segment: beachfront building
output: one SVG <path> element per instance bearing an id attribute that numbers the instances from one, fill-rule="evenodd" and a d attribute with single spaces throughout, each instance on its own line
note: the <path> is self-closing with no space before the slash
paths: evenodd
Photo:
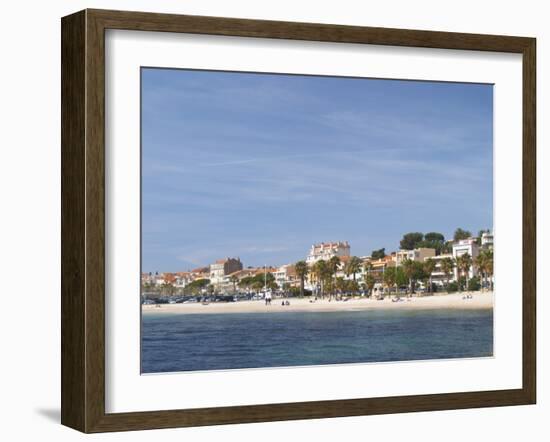
<path id="1" fill-rule="evenodd" d="M 494 241 L 494 237 L 492 232 L 483 232 L 481 238 L 481 248 L 485 250 L 491 250 L 493 249 Z"/>
<path id="2" fill-rule="evenodd" d="M 249 267 L 249 268 L 238 270 L 227 275 L 230 279 L 235 279 L 240 282 L 243 279 L 247 277 L 253 277 L 260 272 L 263 272 L 263 267 L 262 269 Z"/>
<path id="3" fill-rule="evenodd" d="M 309 253 L 306 259 L 306 263 L 310 266 L 320 260 L 329 261 L 333 256 L 344 257 L 350 257 L 350 246 L 347 241 L 343 242 L 337 241 L 339 242 L 324 242 L 317 244 L 312 245 Z"/>
<path id="4" fill-rule="evenodd" d="M 277 269 L 273 267 L 250 267 L 227 274 L 211 283 L 214 284 L 217 293 L 223 293 L 228 294 L 245 290 L 242 284 L 243 279 L 254 277 L 258 275 L 263 275 L 266 273 L 270 273 L 274 275 Z M 250 289 L 246 289 L 246 291 L 250 291 Z"/>
<path id="5" fill-rule="evenodd" d="M 145 285 L 147 284 L 151 286 L 155 286 L 157 287 L 162 286 L 165 282 L 165 273 L 160 274 L 157 272 L 153 273 L 155 274 L 150 273 L 148 274 L 144 274 L 148 276 L 142 277 L 142 284 Z"/>
<path id="6" fill-rule="evenodd" d="M 401 250 L 395 253 L 395 260 L 397 265 L 402 265 L 405 260 L 409 260 L 423 262 L 428 258 L 432 258 L 436 256 L 436 250 L 432 248 L 417 248 L 413 250 Z"/>
<path id="7" fill-rule="evenodd" d="M 453 269 L 448 275 L 443 270 L 442 265 L 442 261 L 447 258 L 453 260 L 453 255 L 449 253 L 450 254 L 443 254 L 431 257 L 426 257 L 424 261 L 431 259 L 435 264 L 435 268 L 431 275 L 432 279 L 432 283 L 442 287 L 447 283 L 447 281 L 451 282 L 455 280 L 455 273 Z"/>
<path id="8" fill-rule="evenodd" d="M 210 272 L 210 278 L 211 284 L 216 285 L 223 283 L 224 277 L 232 273 L 243 269 L 243 266 L 239 258 L 231 258 L 227 258 L 218 260 L 209 266 Z"/>
<path id="9" fill-rule="evenodd" d="M 193 281 L 201 279 L 208 279 L 210 276 L 210 270 L 209 266 L 205 267 L 202 267 L 196 268 L 190 271 L 190 280 Z"/>
<path id="10" fill-rule="evenodd" d="M 370 259 L 371 269 L 368 273 L 374 277 L 377 284 L 383 284 L 383 279 L 384 271 L 389 267 L 395 267 L 396 263 L 395 254 L 391 254 L 380 259 L 374 260 Z"/>
<path id="11" fill-rule="evenodd" d="M 183 289 L 184 288 L 190 283 L 193 281 L 191 272 L 176 272 L 174 286 L 179 289 Z"/>
<path id="12" fill-rule="evenodd" d="M 153 285 L 154 283 L 154 281 L 153 276 L 151 272 L 147 273 L 146 272 L 142 272 L 141 275 L 141 285 L 144 286 Z"/>
<path id="13" fill-rule="evenodd" d="M 277 284 L 279 288 L 283 289 L 283 288 L 287 289 L 291 287 L 299 286 L 299 281 L 296 275 L 294 265 L 287 264 L 279 267 L 274 270 L 273 275 Z"/>
<path id="14" fill-rule="evenodd" d="M 474 260 L 478 256 L 479 252 L 479 246 L 477 243 L 476 238 L 470 238 L 461 240 L 453 244 L 453 248 L 452 255 L 455 260 L 459 257 L 467 253 Z M 477 275 L 477 270 L 473 264 L 470 268 L 468 275 L 468 278 L 472 278 Z M 458 270 L 455 266 L 454 275 L 455 280 L 458 280 Z"/>

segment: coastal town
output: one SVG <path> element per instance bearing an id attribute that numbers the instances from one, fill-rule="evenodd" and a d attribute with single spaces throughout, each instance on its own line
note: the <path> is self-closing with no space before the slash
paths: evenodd
<path id="1" fill-rule="evenodd" d="M 226 257 L 199 268 L 178 272 L 149 272 L 141 274 L 142 297 L 146 302 L 148 297 L 162 296 L 166 299 L 189 296 L 210 296 L 217 300 L 264 299 L 272 296 L 324 298 L 339 300 L 351 296 L 357 296 L 381 299 L 387 296 L 416 296 L 439 292 L 492 291 L 494 286 L 493 265 L 493 233 L 489 230 L 482 230 L 476 235 L 459 227 L 451 240 L 446 240 L 442 234 L 435 232 L 426 233 L 412 232 L 403 235 L 399 250 L 388 252 L 384 249 L 374 250 L 370 255 L 353 255 L 350 242 L 344 241 L 314 243 L 305 257 L 298 261 L 277 266 L 245 267 L 239 257 Z"/>

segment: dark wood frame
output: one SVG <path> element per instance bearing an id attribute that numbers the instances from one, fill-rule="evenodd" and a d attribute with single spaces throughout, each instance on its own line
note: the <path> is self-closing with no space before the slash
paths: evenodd
<path id="1" fill-rule="evenodd" d="M 62 377 L 62 401 L 61 420 L 63 424 L 84 432 L 97 432 L 333 417 L 528 404 L 536 402 L 536 91 L 536 40 L 532 38 L 302 23 L 99 10 L 85 10 L 62 18 Z M 104 168 L 105 132 L 104 36 L 106 29 L 118 29 L 318 41 L 519 53 L 523 58 L 523 385 L 520 389 L 292 403 L 108 414 L 105 410 L 105 303 L 104 299 L 105 269 L 105 172 Z"/>

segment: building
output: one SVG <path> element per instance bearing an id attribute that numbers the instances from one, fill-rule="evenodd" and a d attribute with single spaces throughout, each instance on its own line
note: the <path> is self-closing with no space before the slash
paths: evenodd
<path id="1" fill-rule="evenodd" d="M 455 275 L 454 266 L 449 275 L 443 272 L 441 263 L 444 259 L 448 258 L 453 260 L 453 254 L 443 254 L 431 257 L 426 257 L 424 261 L 431 259 L 435 264 L 434 270 L 431 275 L 432 279 L 432 283 L 440 286 L 444 286 L 447 282 L 447 278 L 449 282 L 455 281 Z"/>
<path id="2" fill-rule="evenodd" d="M 256 268 L 248 268 L 246 269 L 238 270 L 227 275 L 230 279 L 234 278 L 239 281 L 247 277 L 253 277 L 259 273 L 260 271 L 263 272 L 263 267 L 262 269 Z"/>
<path id="3" fill-rule="evenodd" d="M 333 242 L 321 243 L 312 245 L 309 253 L 306 259 L 307 264 L 311 265 L 320 260 L 324 260 L 329 261 L 333 256 L 344 257 L 350 256 L 350 244 L 346 241 L 344 242 Z"/>
<path id="4" fill-rule="evenodd" d="M 192 276 L 190 272 L 177 272 L 175 275 L 176 277 L 174 285 L 177 288 L 183 289 L 184 288 L 190 283 L 192 282 Z"/>
<path id="5" fill-rule="evenodd" d="M 214 263 L 210 265 L 210 278 L 211 283 L 215 285 L 223 282 L 225 276 L 237 271 L 242 270 L 243 266 L 239 258 L 227 258 L 218 260 Z"/>
<path id="6" fill-rule="evenodd" d="M 396 266 L 396 259 L 394 254 L 390 254 L 381 259 L 373 260 L 371 258 L 370 262 L 371 268 L 368 273 L 373 276 L 376 282 L 380 284 L 383 283 L 383 278 L 385 269 Z"/>
<path id="7" fill-rule="evenodd" d="M 494 241 L 494 237 L 492 232 L 483 232 L 481 238 L 481 245 L 482 249 L 486 250 L 489 249 L 493 249 Z"/>
<path id="8" fill-rule="evenodd" d="M 290 264 L 286 264 L 279 267 L 272 273 L 279 288 L 283 288 L 287 289 L 291 287 L 299 286 L 299 281 L 296 275 L 294 266 Z"/>
<path id="9" fill-rule="evenodd" d="M 208 267 L 200 267 L 194 269 L 190 271 L 190 279 L 193 281 L 199 279 L 205 279 L 209 278 L 210 274 L 210 268 Z"/>
<path id="10" fill-rule="evenodd" d="M 459 257 L 465 254 L 469 254 L 473 261 L 477 257 L 479 253 L 479 246 L 476 241 L 476 238 L 470 238 L 461 240 L 453 244 L 453 250 L 452 255 L 455 260 Z M 473 278 L 477 273 L 476 269 L 474 265 L 472 265 L 469 271 L 468 278 Z M 458 280 L 458 270 L 455 266 L 454 275 L 455 279 Z"/>
<path id="11" fill-rule="evenodd" d="M 424 262 L 428 258 L 436 256 L 436 250 L 432 248 L 417 248 L 413 250 L 401 250 L 396 252 L 395 256 L 396 264 L 401 266 L 404 261 L 408 259 L 414 261 Z"/>
<path id="12" fill-rule="evenodd" d="M 152 273 L 141 272 L 141 284 L 142 286 L 153 285 L 154 283 L 154 279 Z"/>

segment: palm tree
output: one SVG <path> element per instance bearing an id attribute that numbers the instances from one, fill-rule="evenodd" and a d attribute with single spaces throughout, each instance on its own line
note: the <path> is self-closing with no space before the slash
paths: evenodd
<path id="1" fill-rule="evenodd" d="M 485 283 L 489 282 L 489 278 L 492 277 L 493 271 L 493 250 L 484 250 L 475 258 L 474 263 L 478 270 L 481 275 L 482 288 L 488 284 Z"/>
<path id="2" fill-rule="evenodd" d="M 343 277 L 337 277 L 335 281 L 335 288 L 340 291 L 344 291 L 346 288 L 346 282 Z"/>
<path id="3" fill-rule="evenodd" d="M 230 280 L 230 281 L 233 285 L 233 293 L 236 293 L 236 286 L 239 281 L 239 280 L 236 275 L 231 275 Z"/>
<path id="4" fill-rule="evenodd" d="M 164 294 L 172 295 L 174 292 L 174 287 L 171 283 L 167 282 L 164 282 L 161 287 L 161 293 L 166 293 Z"/>
<path id="5" fill-rule="evenodd" d="M 428 258 L 424 263 L 423 265 L 425 273 L 428 275 L 429 281 L 429 293 L 433 292 L 432 291 L 432 273 L 434 272 L 436 265 L 434 260 L 430 258 Z"/>
<path id="6" fill-rule="evenodd" d="M 493 254 L 493 250 L 487 250 L 486 252 L 485 250 L 486 259 L 485 268 L 487 277 L 490 283 L 490 288 L 492 292 L 493 289 L 493 278 L 492 280 L 494 269 Z"/>
<path id="7" fill-rule="evenodd" d="M 307 275 L 309 271 L 308 266 L 306 262 L 302 260 L 303 261 L 298 261 L 295 265 L 295 270 L 296 274 L 300 279 L 300 297 L 304 297 L 304 282 Z"/>
<path id="8" fill-rule="evenodd" d="M 448 257 L 441 259 L 441 271 L 445 274 L 446 280 L 446 288 L 448 291 L 450 275 L 453 271 L 454 267 L 454 263 L 452 258 Z"/>
<path id="9" fill-rule="evenodd" d="M 467 289 L 468 286 L 468 280 L 469 280 L 468 276 L 470 268 L 472 264 L 472 260 L 471 256 L 467 253 L 464 253 L 464 254 L 458 257 L 457 258 L 457 265 L 459 272 L 465 277 L 466 285 L 465 283 Z"/>
<path id="10" fill-rule="evenodd" d="M 318 282 L 320 283 L 321 295 L 322 299 L 324 296 L 324 284 L 327 278 L 328 270 L 328 266 L 326 261 L 321 259 L 314 264 L 313 268 L 313 272 Z"/>
<path id="11" fill-rule="evenodd" d="M 387 286 L 388 290 L 389 293 L 392 286 L 393 287 L 396 283 L 396 267 L 388 267 L 384 272 L 383 277 L 383 281 L 386 286 Z"/>
<path id="12" fill-rule="evenodd" d="M 415 265 L 413 260 L 409 259 L 405 259 L 404 261 L 403 259 L 402 265 L 403 271 L 409 282 L 408 290 L 408 294 L 412 294 L 412 282 L 415 271 L 416 270 Z"/>
<path id="13" fill-rule="evenodd" d="M 482 252 L 478 254 L 474 260 L 474 264 L 478 271 L 480 275 L 481 291 L 483 291 L 485 279 L 486 279 L 486 257 L 484 252 L 482 250 Z"/>
<path id="14" fill-rule="evenodd" d="M 333 284 L 333 288 L 332 293 L 331 291 L 331 296 L 332 298 L 332 294 L 336 289 L 336 285 L 335 281 L 337 272 L 341 262 L 339 257 L 338 256 L 335 256 L 331 257 L 327 264 L 327 266 L 328 270 L 331 275 L 332 278 L 334 278 Z"/>
<path id="15" fill-rule="evenodd" d="M 356 256 L 352 256 L 348 262 L 346 266 L 346 273 L 349 275 L 353 275 L 353 280 L 355 283 L 356 279 L 356 273 L 360 272 L 360 271 L 362 267 L 362 262 L 360 258 Z"/>
<path id="16" fill-rule="evenodd" d="M 375 284 L 375 278 L 369 273 L 367 273 L 367 275 L 365 279 L 365 283 L 369 297 L 371 294 Z"/>
<path id="17" fill-rule="evenodd" d="M 375 278 L 371 275 L 372 269 L 373 271 L 373 266 L 371 261 L 367 261 L 364 265 L 364 272 L 366 273 L 365 280 L 365 285 L 367 289 L 367 296 L 371 295 L 375 282 Z M 370 282 L 372 282 L 372 287 L 370 286 Z"/>

